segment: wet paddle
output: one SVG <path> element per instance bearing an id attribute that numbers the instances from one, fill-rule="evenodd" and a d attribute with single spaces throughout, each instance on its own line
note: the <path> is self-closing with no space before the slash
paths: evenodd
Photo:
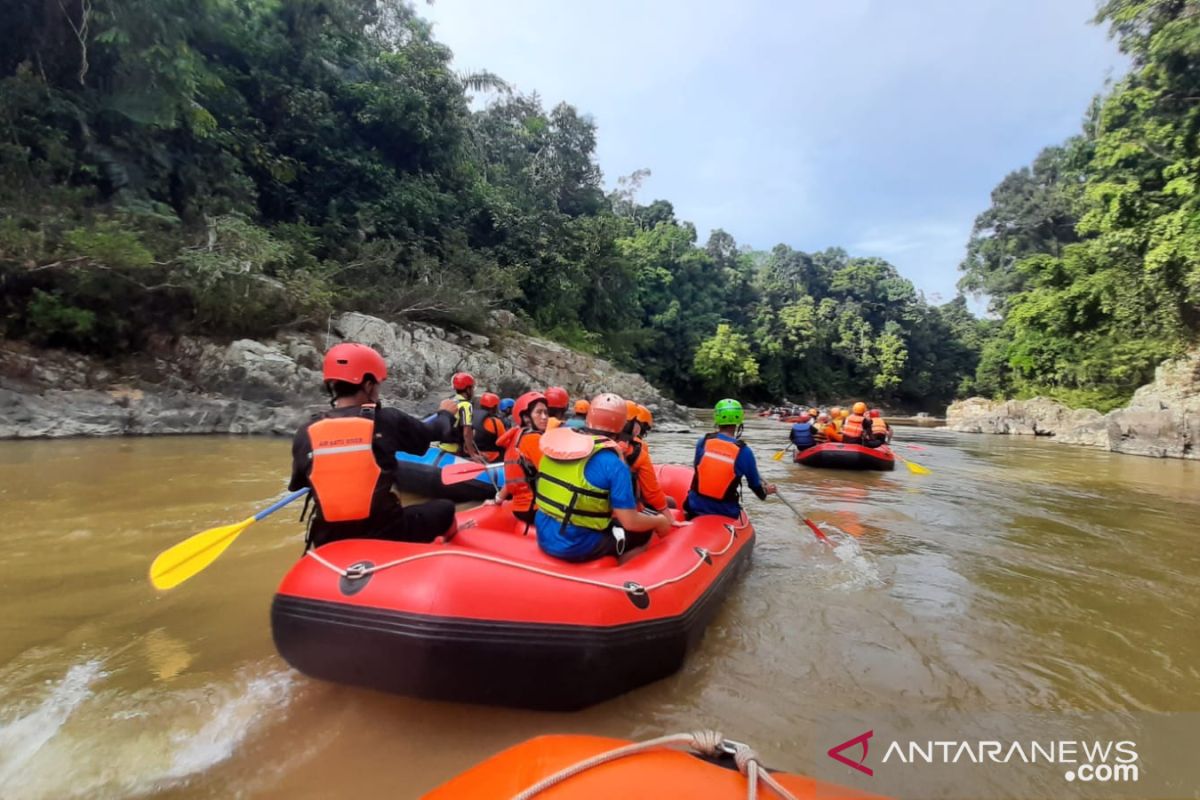
<path id="1" fill-rule="evenodd" d="M 451 485 L 467 481 L 475 478 L 485 471 L 489 473 L 488 477 L 492 479 L 492 472 L 503 469 L 504 463 L 496 463 L 484 464 L 473 462 L 454 464 L 443 468 L 441 472 L 442 484 Z"/>
<path id="2" fill-rule="evenodd" d="M 931 470 L 921 465 L 907 459 L 894 449 L 892 451 L 895 458 L 896 458 L 906 465 L 910 472 L 915 474 L 926 475 L 931 474 Z"/>
<path id="3" fill-rule="evenodd" d="M 780 492 L 776 490 L 775 495 L 799 518 L 811 529 L 818 539 L 828 544 L 833 545 L 824 532 L 813 522 L 809 519 L 799 510 Z"/>
<path id="4" fill-rule="evenodd" d="M 210 529 L 194 535 L 159 554 L 150 565 L 149 577 L 155 588 L 162 590 L 171 589 L 194 576 L 206 568 L 222 554 L 242 532 L 255 522 L 268 516 L 309 492 L 309 488 L 303 488 L 286 496 L 269 507 L 248 518 L 237 523 Z"/>
<path id="5" fill-rule="evenodd" d="M 786 453 L 793 448 L 794 444 L 790 444 L 784 449 L 779 451 L 773 455 L 772 460 L 777 461 L 781 461 Z"/>

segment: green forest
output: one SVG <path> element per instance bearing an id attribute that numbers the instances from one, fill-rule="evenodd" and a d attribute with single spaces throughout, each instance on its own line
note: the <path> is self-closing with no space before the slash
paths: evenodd
<path id="1" fill-rule="evenodd" d="M 957 395 L 1050 396 L 1112 408 L 1150 377 L 1157 362 L 1186 348 L 1200 326 L 1200 222 L 1197 209 L 1200 4 L 1191 0 L 1111 0 L 1097 11 L 1132 60 L 1132 71 L 1086 109 L 1081 134 L 1049 149 L 997 186 L 969 241 L 960 289 L 990 298 L 990 319 L 973 318 L 964 296 L 932 305 L 886 260 L 855 257 L 836 247 L 807 254 L 783 244 L 757 251 L 717 229 L 704 242 L 666 199 L 642 203 L 643 170 L 606 184 L 595 159 L 596 123 L 569 103 L 552 108 L 487 72 L 460 74 L 414 8 L 394 0 L 62 0 L 3 4 L 0 19 L 0 336 L 107 356 L 138 351 L 154 340 L 182 334 L 261 337 L 285 327 L 324 328 L 331 313 L 346 309 L 480 330 L 494 308 L 515 312 L 526 330 L 615 360 L 691 403 L 730 393 L 749 399 L 865 397 L 915 408 L 938 408 Z"/>

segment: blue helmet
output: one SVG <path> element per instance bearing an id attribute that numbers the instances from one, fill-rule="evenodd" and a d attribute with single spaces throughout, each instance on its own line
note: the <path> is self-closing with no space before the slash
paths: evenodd
<path id="1" fill-rule="evenodd" d="M 502 413 L 510 413 L 514 405 L 514 399 L 506 397 L 501 400 L 499 408 Z"/>

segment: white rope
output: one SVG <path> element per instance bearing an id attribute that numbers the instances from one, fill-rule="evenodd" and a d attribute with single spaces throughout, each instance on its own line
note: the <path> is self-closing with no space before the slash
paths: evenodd
<path id="1" fill-rule="evenodd" d="M 443 557 L 454 557 L 471 558 L 526 571 L 545 576 L 627 593 L 631 590 L 626 584 L 616 584 L 557 572 L 528 564 L 490 555 L 456 548 L 430 551 L 367 567 L 342 568 L 324 558 L 312 548 L 305 554 L 340 576 L 356 579 L 378 572 L 428 558 Z M 691 567 L 681 574 L 641 588 L 643 594 L 686 579 L 700 568 L 709 556 L 722 556 L 731 549 L 736 538 L 734 525 L 725 525 L 730 534 L 729 542 L 719 551 L 707 551 L 701 548 L 696 561 Z"/>
<path id="2" fill-rule="evenodd" d="M 618 759 L 663 747 L 684 746 L 703 756 L 714 757 L 731 752 L 740 773 L 747 778 L 747 797 L 751 800 L 756 800 L 759 780 L 785 800 L 797 800 L 794 796 L 773 778 L 765 768 L 760 768 L 757 752 L 743 744 L 725 741 L 719 732 L 711 730 L 701 730 L 688 733 L 671 734 L 640 743 L 632 743 L 588 758 L 548 776 L 515 796 L 512 800 L 527 800 L 587 770 Z"/>

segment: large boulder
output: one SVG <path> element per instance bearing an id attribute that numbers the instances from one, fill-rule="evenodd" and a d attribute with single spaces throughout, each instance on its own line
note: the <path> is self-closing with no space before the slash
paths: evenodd
<path id="1" fill-rule="evenodd" d="M 961 432 L 1029 434 L 1053 436 L 1058 442 L 1096 447 L 1116 452 L 1155 457 L 1200 459 L 1200 349 L 1179 358 L 1167 361 L 1157 368 L 1154 381 L 1138 389 L 1127 407 L 1103 415 L 1092 409 L 1071 409 L 1047 398 L 999 402 L 977 397 L 953 403 L 947 411 L 947 428 Z"/>
<path id="2" fill-rule="evenodd" d="M 332 320 L 327 332 L 318 334 L 285 332 L 267 342 L 245 339 L 227 342 L 191 337 L 153 342 L 148 351 L 120 362 L 108 363 L 64 351 L 40 351 L 15 342 L 0 346 L 0 438 L 208 433 L 289 433 L 310 414 L 327 406 L 320 382 L 323 352 L 336 341 L 361 341 L 379 350 L 390 369 L 383 399 L 413 413 L 426 413 L 450 392 L 449 377 L 456 371 L 472 372 L 482 388 L 508 393 L 560 384 L 574 397 L 588 397 L 600 391 L 613 391 L 646 404 L 662 422 L 689 422 L 687 410 L 667 399 L 640 376 L 616 370 L 611 363 L 538 338 L 508 331 L 496 338 L 419 323 L 393 323 L 363 314 L 345 313 Z"/>

